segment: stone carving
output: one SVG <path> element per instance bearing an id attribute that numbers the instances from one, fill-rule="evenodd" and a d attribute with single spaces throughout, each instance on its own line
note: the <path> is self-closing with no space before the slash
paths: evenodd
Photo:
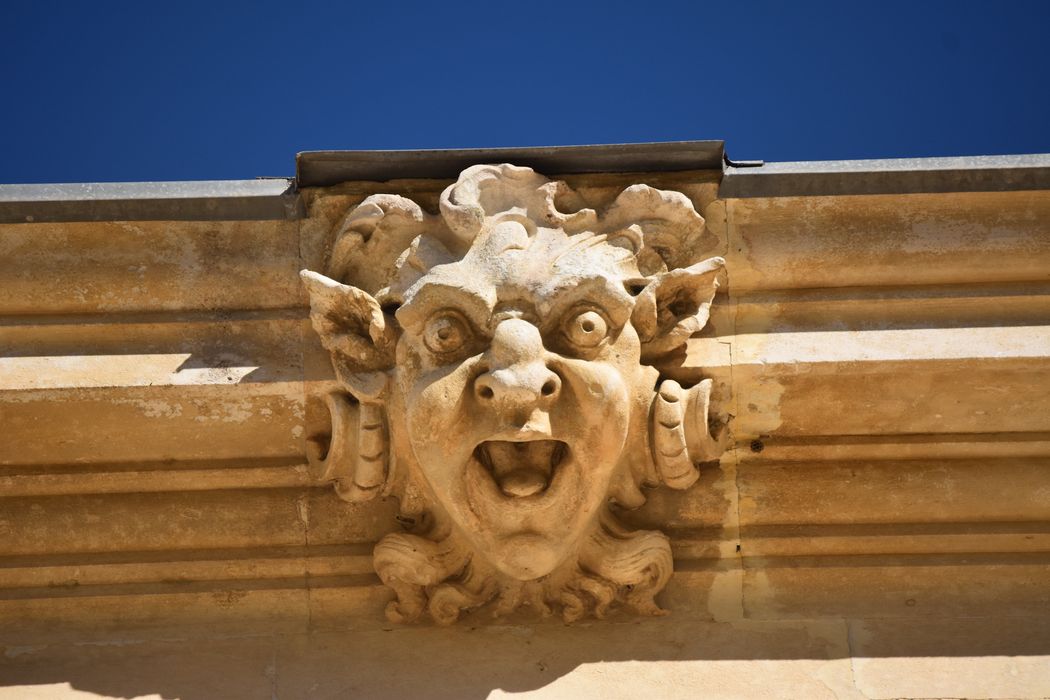
<path id="1" fill-rule="evenodd" d="M 684 194 L 638 185 L 629 187 L 601 214 L 590 208 L 563 182 L 551 181 L 529 169 L 505 164 L 469 167 L 441 196 L 438 216 L 399 195 L 369 196 L 336 226 L 325 272 L 302 271 L 311 301 L 311 316 L 344 390 L 327 396 L 333 435 L 313 443 L 311 459 L 320 478 L 332 481 L 341 496 L 350 501 L 396 496 L 406 531 L 385 536 L 374 549 L 374 568 L 396 595 L 386 611 L 392 621 L 413 621 L 426 614 L 442 625 L 455 621 L 463 611 L 489 605 L 497 616 L 527 606 L 545 615 L 557 610 L 567 622 L 591 614 L 600 618 L 616 604 L 646 615 L 662 613 L 653 599 L 673 573 L 669 538 L 657 531 L 630 531 L 615 513 L 644 503 L 643 487 L 688 488 L 698 477 L 697 464 L 719 458 L 723 445 L 709 430 L 710 379 L 687 388 L 662 376 L 659 367 L 683 352 L 686 339 L 705 325 L 724 260 L 700 255 L 712 242 L 704 221 Z"/>

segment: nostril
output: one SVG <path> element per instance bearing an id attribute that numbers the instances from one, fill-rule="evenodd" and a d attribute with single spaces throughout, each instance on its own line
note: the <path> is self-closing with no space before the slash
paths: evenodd
<path id="1" fill-rule="evenodd" d="M 557 383 L 555 379 L 550 379 L 545 382 L 541 388 L 541 392 L 543 396 L 550 396 L 554 394 L 557 389 Z"/>

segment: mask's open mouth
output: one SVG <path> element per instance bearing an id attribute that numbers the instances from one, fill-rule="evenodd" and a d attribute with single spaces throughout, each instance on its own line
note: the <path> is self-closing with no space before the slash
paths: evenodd
<path id="1" fill-rule="evenodd" d="M 505 495 L 513 497 L 527 497 L 544 491 L 549 487 L 556 469 L 568 456 L 568 444 L 558 440 L 504 441 L 493 440 L 480 443 L 475 450 L 475 457 L 492 475 L 497 485 Z"/>

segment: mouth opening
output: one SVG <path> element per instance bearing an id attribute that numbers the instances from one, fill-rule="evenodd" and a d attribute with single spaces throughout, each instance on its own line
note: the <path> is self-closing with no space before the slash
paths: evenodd
<path id="1" fill-rule="evenodd" d="M 556 440 L 514 441 L 494 441 L 481 442 L 475 450 L 475 457 L 491 474 L 501 491 L 508 496 L 521 498 L 541 493 L 549 487 L 555 471 L 568 455 L 568 447 L 566 443 Z"/>

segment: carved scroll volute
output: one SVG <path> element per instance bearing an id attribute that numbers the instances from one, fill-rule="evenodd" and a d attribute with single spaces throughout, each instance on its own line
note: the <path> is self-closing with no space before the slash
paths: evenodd
<path id="1" fill-rule="evenodd" d="M 387 478 L 388 464 L 387 438 L 382 406 L 375 403 L 358 403 L 348 394 L 339 391 L 325 394 L 325 402 L 330 415 L 331 435 L 311 438 L 307 444 L 307 455 L 312 477 L 321 482 L 332 482 L 339 497 L 352 502 L 367 501 L 382 493 Z"/>

